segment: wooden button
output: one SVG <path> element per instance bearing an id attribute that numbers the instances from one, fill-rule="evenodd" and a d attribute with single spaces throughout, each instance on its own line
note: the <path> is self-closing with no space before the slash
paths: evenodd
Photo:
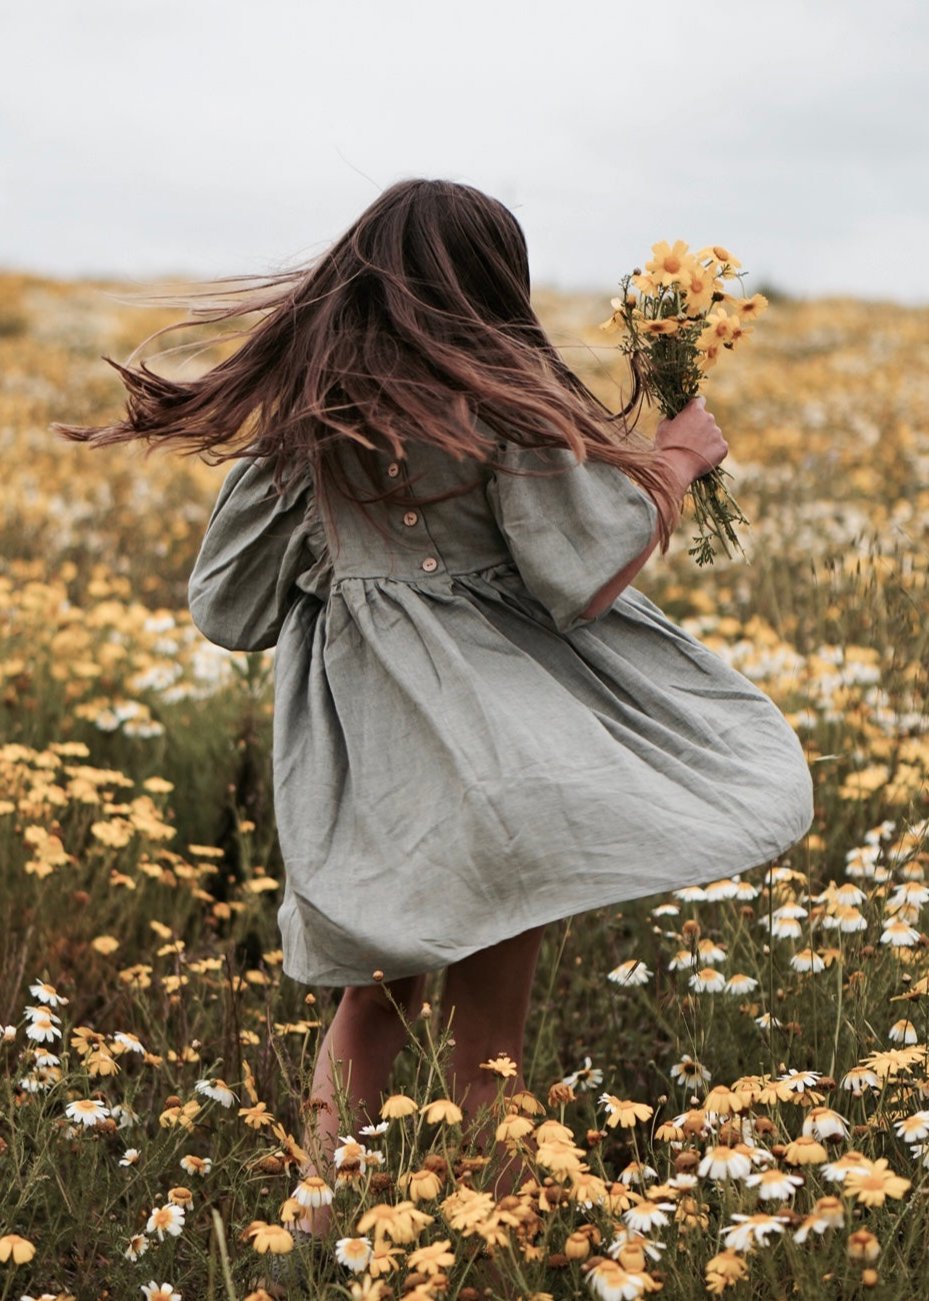
<path id="1" fill-rule="evenodd" d="M 396 477 L 400 471 L 400 465 L 396 462 L 391 462 L 387 467 L 387 473 L 389 477 Z"/>
<path id="2" fill-rule="evenodd" d="M 434 557 L 431 556 L 424 559 L 421 564 L 421 568 L 425 571 L 430 572 L 434 571 L 438 565 L 438 560 Z"/>
<path id="3" fill-rule="evenodd" d="M 407 526 L 414 526 L 418 521 L 418 516 L 417 512 L 411 510 L 406 512 L 403 516 L 403 523 Z"/>

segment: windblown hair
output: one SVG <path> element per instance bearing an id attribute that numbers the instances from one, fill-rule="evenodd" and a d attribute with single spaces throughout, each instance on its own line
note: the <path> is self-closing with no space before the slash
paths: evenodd
<path id="1" fill-rule="evenodd" d="M 166 330 L 262 314 L 256 325 L 223 336 L 245 338 L 233 354 L 195 379 L 172 379 L 104 357 L 115 368 L 129 393 L 124 420 L 105 426 L 52 425 L 64 437 L 98 446 L 135 440 L 207 454 L 210 464 L 241 456 L 275 457 L 275 488 L 279 491 L 310 461 L 318 497 L 324 501 L 330 487 L 356 503 L 404 499 L 403 485 L 362 497 L 345 476 L 338 453 L 351 444 L 374 485 L 373 453 L 388 450 L 402 460 L 408 439 L 434 445 L 459 459 L 467 457 L 496 466 L 497 445 L 474 422 L 479 418 L 498 438 L 533 447 L 553 446 L 614 464 L 664 505 L 658 524 L 663 552 L 681 510 L 667 470 L 650 441 L 633 429 L 642 402 L 637 377 L 631 401 L 613 414 L 560 359 L 531 306 L 527 244 L 520 224 L 504 205 L 471 186 L 444 180 L 407 179 L 386 188 L 344 234 L 307 267 L 264 276 L 228 277 L 208 282 L 208 290 L 145 299 L 188 308 L 188 319 L 160 329 L 140 343 L 128 361 Z M 431 502 L 453 495 L 461 488 L 417 499 Z"/>

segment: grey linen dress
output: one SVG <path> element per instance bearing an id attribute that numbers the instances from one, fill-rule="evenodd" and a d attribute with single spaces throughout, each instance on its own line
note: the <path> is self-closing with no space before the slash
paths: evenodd
<path id="1" fill-rule="evenodd" d="M 317 508 L 310 471 L 278 497 L 268 460 L 236 460 L 222 485 L 188 586 L 192 620 L 210 641 L 231 649 L 276 648 L 273 766 L 276 819 L 286 878 L 279 914 L 285 974 L 311 985 L 357 985 L 437 969 L 534 926 L 619 901 L 708 881 L 769 862 L 802 838 L 812 822 L 812 782 L 798 738 L 772 700 L 629 585 L 603 614 L 587 620 L 581 614 L 604 583 L 649 545 L 658 513 L 652 498 L 616 468 L 559 449 L 529 450 L 500 441 L 504 462 L 524 469 L 561 468 L 555 476 L 515 476 L 411 442 L 403 461 L 382 455 L 383 486 L 405 485 L 421 496 L 471 482 L 468 493 L 417 509 L 385 502 L 365 507 L 386 535 L 336 496 L 338 546 Z"/>

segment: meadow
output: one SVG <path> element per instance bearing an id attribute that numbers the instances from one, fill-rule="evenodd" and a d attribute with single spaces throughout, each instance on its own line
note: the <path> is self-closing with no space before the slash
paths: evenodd
<path id="1" fill-rule="evenodd" d="M 121 409 L 122 389 L 102 353 L 121 361 L 146 334 L 179 314 L 120 303 L 120 285 L 0 275 L 0 889 L 0 1298 L 267 1301 L 259 1279 L 275 1258 L 282 1294 L 298 1296 L 298 1261 L 318 1298 L 356 1301 L 667 1297 L 917 1299 L 929 1263 L 929 710 L 929 310 L 850 300 L 773 300 L 750 342 L 715 368 L 706 396 L 729 442 L 733 490 L 753 525 L 744 535 L 748 560 L 693 566 L 686 518 L 667 557 L 652 558 L 635 585 L 775 699 L 802 739 L 816 788 L 815 826 L 787 856 L 736 878 L 722 861 L 717 882 L 550 926 L 542 952 L 527 1040 L 526 1092 L 512 1095 L 508 1060 L 495 1059 L 497 1140 L 523 1156 L 527 1176 L 513 1196 L 493 1197 L 493 1169 L 446 1098 L 439 977 L 408 1034 L 376 1134 L 352 1134 L 328 1184 L 299 1177 L 314 1052 L 335 1006 L 335 991 L 306 989 L 283 975 L 276 919 L 282 873 L 270 794 L 272 654 L 231 654 L 205 643 L 186 612 L 186 580 L 226 467 L 134 448 L 85 449 L 53 435 L 50 421 L 98 423 Z M 536 310 L 565 359 L 605 401 L 618 406 L 624 366 L 600 330 L 609 298 L 537 291 Z M 334 1231 L 320 1253 L 287 1227 L 331 1195 Z M 229 347 L 205 330 L 202 365 Z"/>

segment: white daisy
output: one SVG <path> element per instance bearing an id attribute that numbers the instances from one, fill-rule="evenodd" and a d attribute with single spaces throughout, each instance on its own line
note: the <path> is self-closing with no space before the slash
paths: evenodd
<path id="1" fill-rule="evenodd" d="M 615 984 L 626 986 L 635 986 L 645 984 L 653 974 L 640 959 L 631 959 L 622 963 L 608 973 L 608 979 Z"/>
<path id="2" fill-rule="evenodd" d="M 99 1099 L 89 1098 L 76 1100 L 66 1104 L 65 1111 L 68 1118 L 89 1127 L 94 1126 L 110 1114 L 108 1109 Z"/>
<path id="3" fill-rule="evenodd" d="M 226 1108 L 232 1106 L 236 1099 L 235 1094 L 223 1080 L 218 1078 L 206 1078 L 197 1081 L 194 1087 L 196 1091 L 218 1102 Z"/>
<path id="4" fill-rule="evenodd" d="M 755 1244 L 767 1247 L 769 1236 L 773 1233 L 783 1233 L 786 1218 L 764 1213 L 758 1213 L 751 1215 L 732 1213 L 733 1226 L 727 1230 L 724 1240 L 725 1247 L 738 1251 L 746 1251 Z"/>

